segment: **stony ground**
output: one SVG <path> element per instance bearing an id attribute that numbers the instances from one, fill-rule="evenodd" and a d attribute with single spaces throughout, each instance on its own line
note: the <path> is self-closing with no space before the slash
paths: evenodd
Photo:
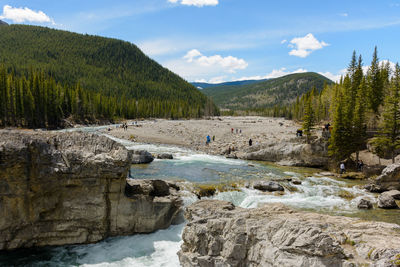
<path id="1" fill-rule="evenodd" d="M 255 117 L 215 117 L 208 120 L 203 119 L 199 120 L 165 120 L 159 119 L 151 121 L 138 121 L 138 127 L 132 125 L 130 120 L 127 132 L 121 128 L 113 128 L 108 133 L 116 137 L 126 139 L 134 138 L 138 142 L 175 145 L 206 152 L 212 154 L 219 154 L 230 146 L 235 148 L 236 151 L 242 151 L 249 147 L 249 139 L 252 139 L 254 147 L 261 146 L 263 143 L 273 141 L 279 142 L 290 139 L 296 138 L 296 130 L 301 127 L 294 122 L 282 119 L 275 118 Z M 215 135 L 215 141 L 212 141 L 207 147 L 205 138 L 208 134 L 211 138 Z"/>

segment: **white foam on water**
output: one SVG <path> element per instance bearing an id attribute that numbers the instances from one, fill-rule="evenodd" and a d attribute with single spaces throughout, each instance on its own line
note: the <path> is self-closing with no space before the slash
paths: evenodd
<path id="1" fill-rule="evenodd" d="M 148 234 L 141 234 L 128 237 L 122 237 L 110 239 L 96 244 L 75 247 L 72 252 L 77 253 L 79 266 L 88 267 L 105 267 L 144 266 L 157 267 L 161 266 L 168 267 L 172 267 L 179 266 L 179 260 L 176 253 L 179 251 L 181 243 L 181 235 L 183 230 L 184 224 L 172 226 L 165 230 L 160 230 L 154 233 Z"/>
<path id="2" fill-rule="evenodd" d="M 245 161 L 236 159 L 228 159 L 224 157 L 220 156 L 211 155 L 203 154 L 192 154 L 190 155 L 179 155 L 175 158 L 183 164 L 192 163 L 196 163 L 200 162 L 207 163 L 211 163 L 215 164 L 216 163 L 229 165 L 246 166 L 249 164 Z"/>

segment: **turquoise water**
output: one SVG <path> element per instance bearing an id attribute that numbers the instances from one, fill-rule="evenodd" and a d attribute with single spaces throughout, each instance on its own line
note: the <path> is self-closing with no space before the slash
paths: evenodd
<path id="1" fill-rule="evenodd" d="M 356 208 L 357 202 L 362 196 L 376 202 L 376 196 L 363 190 L 360 184 L 328 177 L 317 176 L 308 170 L 293 168 L 282 168 L 269 164 L 229 159 L 219 156 L 211 156 L 176 147 L 134 143 L 124 140 L 113 138 L 124 145 L 129 149 L 144 149 L 154 153 L 168 152 L 173 154 L 175 160 L 157 160 L 147 165 L 132 165 L 131 172 L 135 179 L 160 179 L 180 181 L 184 181 L 188 188 L 184 198 L 186 205 L 197 200 L 196 196 L 191 193 L 190 187 L 192 183 L 202 183 L 213 184 L 234 182 L 242 185 L 251 180 L 277 180 L 287 189 L 284 195 L 265 193 L 243 187 L 238 191 L 218 193 L 211 198 L 232 201 L 235 205 L 247 208 L 257 207 L 260 203 L 283 203 L 297 209 L 308 210 L 331 214 L 335 214 L 400 223 L 400 211 L 384 211 L 377 209 L 370 211 L 360 211 Z M 0 266 L 99 266 L 103 267 L 118 266 L 179 266 L 178 258 L 176 254 L 181 244 L 181 235 L 184 224 L 180 224 L 151 234 L 111 238 L 96 244 L 25 250 L 21 250 L 13 252 L 0 253 Z M 302 180 L 302 185 L 292 185 L 286 178 Z M 91 127 L 85 131 L 94 131 Z"/>

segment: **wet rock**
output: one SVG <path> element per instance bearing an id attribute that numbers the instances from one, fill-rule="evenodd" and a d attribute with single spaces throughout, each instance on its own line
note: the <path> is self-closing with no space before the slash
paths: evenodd
<path id="1" fill-rule="evenodd" d="M 391 190 L 384 193 L 387 194 L 393 197 L 394 199 L 399 200 L 400 200 L 400 191 L 398 190 Z"/>
<path id="2" fill-rule="evenodd" d="M 374 184 L 367 184 L 365 187 L 366 190 L 373 193 L 381 193 L 385 191 L 381 186 Z"/>
<path id="3" fill-rule="evenodd" d="M 147 151 L 143 150 L 136 150 L 138 151 L 133 151 L 132 160 L 132 164 L 146 164 L 151 163 L 154 159 L 153 155 Z"/>
<path id="4" fill-rule="evenodd" d="M 161 153 L 163 154 L 158 154 L 157 157 L 157 159 L 171 159 L 171 160 L 173 159 L 173 155 L 169 153 Z"/>
<path id="5" fill-rule="evenodd" d="M 400 225 L 379 222 L 362 221 L 358 219 L 296 211 L 279 204 L 271 204 L 255 209 L 246 209 L 234 206 L 229 202 L 213 200 L 201 200 L 187 207 L 185 211 L 185 216 L 188 221 L 182 235 L 183 243 L 178 254 L 180 262 L 182 266 L 298 266 L 360 266 L 364 265 L 375 266 L 393 266 L 392 261 L 400 251 Z"/>
<path id="6" fill-rule="evenodd" d="M 302 181 L 298 180 L 292 180 L 291 182 L 295 185 L 301 185 L 302 183 Z"/>
<path id="7" fill-rule="evenodd" d="M 373 207 L 373 205 L 371 201 L 367 199 L 363 198 L 361 199 L 360 199 L 357 205 L 358 209 L 372 209 Z"/>
<path id="8" fill-rule="evenodd" d="M 379 208 L 388 209 L 395 209 L 399 208 L 395 200 L 391 195 L 384 192 L 378 198 L 378 206 Z"/>
<path id="9" fill-rule="evenodd" d="M 226 155 L 226 158 L 231 159 L 238 159 L 237 155 L 235 154 L 231 154 L 233 153 Z"/>
<path id="10" fill-rule="evenodd" d="M 284 189 L 279 183 L 272 181 L 258 181 L 253 183 L 253 188 L 262 191 L 266 191 L 270 192 L 279 191 L 284 191 Z"/>

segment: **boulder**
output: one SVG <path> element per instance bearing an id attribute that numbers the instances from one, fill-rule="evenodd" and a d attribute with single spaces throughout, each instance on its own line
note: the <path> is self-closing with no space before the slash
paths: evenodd
<path id="1" fill-rule="evenodd" d="M 384 192 L 378 198 L 378 206 L 379 208 L 388 209 L 395 209 L 399 208 L 395 200 L 391 195 Z"/>
<path id="2" fill-rule="evenodd" d="M 400 163 L 396 163 L 390 165 L 385 168 L 380 176 L 379 175 L 373 183 L 377 185 L 385 191 L 394 190 L 400 190 Z"/>
<path id="3" fill-rule="evenodd" d="M 263 161 L 276 162 L 281 165 L 307 167 L 326 167 L 330 161 L 327 152 L 327 142 L 321 138 L 314 140 L 309 144 L 303 143 L 299 139 L 295 139 L 281 142 L 271 142 L 263 145 L 263 149 L 256 151 L 251 151 L 242 155 L 241 158 L 248 160 L 259 160 Z"/>
<path id="4" fill-rule="evenodd" d="M 371 201 L 367 199 L 363 198 L 361 199 L 360 199 L 357 205 L 357 208 L 360 209 L 372 209 L 373 207 L 373 205 Z"/>
<path id="5" fill-rule="evenodd" d="M 391 190 L 384 193 L 387 194 L 393 197 L 394 199 L 399 200 L 400 200 L 400 191 L 398 190 Z"/>
<path id="6" fill-rule="evenodd" d="M 385 168 L 387 166 L 381 165 L 364 165 L 362 169 L 362 173 L 367 177 L 370 177 L 376 175 L 380 175 Z"/>
<path id="7" fill-rule="evenodd" d="M 381 193 L 385 191 L 381 186 L 371 183 L 372 184 L 369 184 L 365 185 L 365 189 L 370 192 L 375 193 Z"/>
<path id="8" fill-rule="evenodd" d="M 266 191 L 270 192 L 279 191 L 284 191 L 284 189 L 279 183 L 272 181 L 258 181 L 253 183 L 253 188 L 262 191 Z"/>
<path id="9" fill-rule="evenodd" d="M 157 157 L 157 159 L 168 159 L 172 160 L 173 159 L 173 155 L 169 153 L 161 153 L 163 154 L 158 154 Z"/>
<path id="10" fill-rule="evenodd" d="M 363 266 L 393 266 L 392 262 L 400 252 L 400 225 L 380 222 L 363 221 L 359 219 L 340 216 L 333 216 L 293 210 L 281 204 L 268 204 L 256 209 L 247 209 L 236 207 L 229 202 L 213 200 L 201 200 L 187 207 L 184 215 L 188 221 L 182 235 L 183 243 L 178 254 L 181 266 L 233 266 L 237 267 L 252 266 Z"/>
<path id="11" fill-rule="evenodd" d="M 182 201 L 174 188 L 163 181 L 141 181 L 128 186 L 132 179 L 126 179 L 131 163 L 132 152 L 128 150 L 122 145 L 106 137 L 93 134 L 76 132 L 68 133 L 54 132 L 12 131 L 0 130 L 0 250 L 55 245 L 90 243 L 96 242 L 111 236 L 151 232 L 168 227 L 181 212 Z"/>
<path id="12" fill-rule="evenodd" d="M 291 182 L 295 185 L 301 185 L 302 183 L 302 181 L 298 180 L 292 180 Z"/>
<path id="13" fill-rule="evenodd" d="M 132 164 L 146 164 L 151 163 L 154 159 L 153 155 L 147 151 L 143 150 L 136 150 L 138 151 L 133 151 L 133 154 L 131 158 Z"/>

